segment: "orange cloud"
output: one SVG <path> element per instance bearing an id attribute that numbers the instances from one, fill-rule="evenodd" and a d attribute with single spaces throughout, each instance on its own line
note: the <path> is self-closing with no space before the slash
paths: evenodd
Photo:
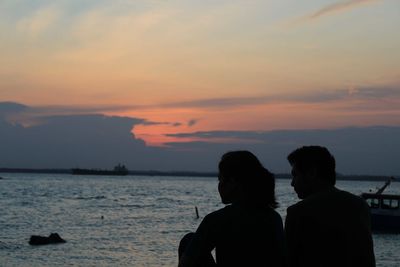
<path id="1" fill-rule="evenodd" d="M 383 0 L 346 0 L 348 1 L 337 2 L 330 5 L 324 7 L 306 16 L 305 16 L 298 20 L 299 21 L 301 22 L 315 20 L 325 16 L 355 8 L 361 5 L 382 1 Z"/>

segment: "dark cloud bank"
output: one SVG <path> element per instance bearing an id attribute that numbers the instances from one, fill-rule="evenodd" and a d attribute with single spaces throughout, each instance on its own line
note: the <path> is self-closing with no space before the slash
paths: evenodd
<path id="1" fill-rule="evenodd" d="M 358 128 L 347 128 L 327 130 L 285 130 L 262 132 L 240 131 L 214 131 L 172 135 L 177 138 L 190 137 L 201 138 L 202 142 L 176 143 L 169 143 L 167 147 L 161 148 L 147 147 L 144 142 L 133 135 L 130 130 L 136 125 L 149 123 L 142 119 L 123 117 L 109 117 L 96 114 L 51 116 L 41 117 L 41 123 L 28 127 L 8 121 L 10 116 L 20 113 L 29 113 L 30 107 L 12 103 L 0 103 L 0 167 L 21 168 L 70 168 L 74 167 L 95 168 L 110 168 L 119 162 L 123 163 L 133 170 L 188 171 L 215 171 L 220 156 L 228 150 L 247 149 L 255 153 L 269 169 L 275 172 L 288 172 L 289 168 L 285 158 L 289 152 L 302 145 L 317 144 L 327 146 L 336 157 L 339 172 L 346 174 L 400 175 L 400 165 L 397 161 L 400 157 L 400 127 L 386 127 L 382 126 Z M 232 140 L 224 143 L 214 142 L 222 139 Z"/>

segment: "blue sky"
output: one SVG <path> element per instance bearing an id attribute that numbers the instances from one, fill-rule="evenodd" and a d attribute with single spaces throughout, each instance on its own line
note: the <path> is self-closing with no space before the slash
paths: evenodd
<path id="1" fill-rule="evenodd" d="M 108 116 L 133 118 L 145 123 L 132 124 L 131 135 L 144 142 L 146 147 L 165 150 L 172 144 L 210 141 L 192 133 L 205 132 L 265 132 L 285 130 L 299 131 L 316 129 L 329 130 L 352 127 L 400 126 L 400 36 L 397 29 L 400 24 L 400 2 L 396 0 L 324 0 L 302 1 L 289 0 L 215 1 L 154 1 L 134 0 L 96 1 L 2 0 L 0 6 L 0 102 L 14 102 L 30 106 L 29 112 L 19 113 L 7 118 L 7 122 L 37 128 L 45 117 L 95 114 Z M 220 137 L 212 142 L 223 146 L 233 140 Z"/>

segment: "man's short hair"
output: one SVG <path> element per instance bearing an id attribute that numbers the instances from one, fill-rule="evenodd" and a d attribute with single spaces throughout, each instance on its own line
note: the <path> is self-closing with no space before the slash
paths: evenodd
<path id="1" fill-rule="evenodd" d="M 323 179 L 330 183 L 330 184 L 335 185 L 336 181 L 335 162 L 334 158 L 327 148 L 320 146 L 303 146 L 290 153 L 287 158 L 291 165 L 296 165 L 300 172 L 306 173 L 311 170 L 315 170 L 317 173 L 318 179 Z"/>

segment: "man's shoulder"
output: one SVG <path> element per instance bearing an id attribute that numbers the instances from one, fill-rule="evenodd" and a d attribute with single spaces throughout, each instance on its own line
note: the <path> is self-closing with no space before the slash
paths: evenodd
<path id="1" fill-rule="evenodd" d="M 335 196 L 336 200 L 336 201 L 343 202 L 348 205 L 357 206 L 365 206 L 367 205 L 365 201 L 362 197 L 346 191 L 342 190 L 337 190 L 337 192 Z"/>
<path id="2" fill-rule="evenodd" d="M 292 206 L 288 207 L 288 212 L 304 211 L 314 207 L 326 205 L 337 204 L 341 203 L 342 204 L 354 206 L 354 205 L 359 206 L 365 206 L 365 201 L 361 197 L 346 191 L 337 189 L 336 188 L 332 190 L 327 191 L 329 192 L 318 193 L 298 202 Z"/>
<path id="3" fill-rule="evenodd" d="M 301 210 L 308 209 L 309 205 L 309 201 L 303 200 L 300 201 L 292 205 L 287 208 L 287 213 L 298 213 L 303 211 Z"/>

